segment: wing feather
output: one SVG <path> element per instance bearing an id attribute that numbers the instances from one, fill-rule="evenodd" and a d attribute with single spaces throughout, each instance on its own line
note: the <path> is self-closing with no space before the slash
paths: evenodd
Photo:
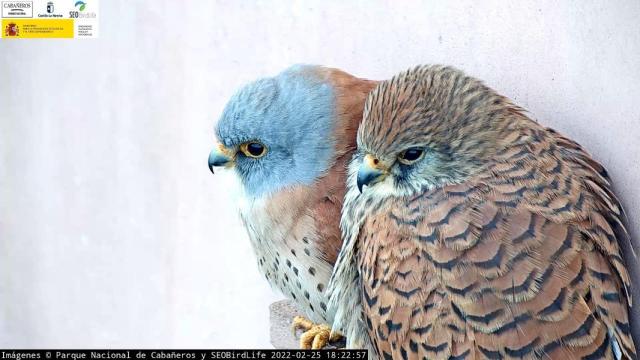
<path id="1" fill-rule="evenodd" d="M 432 190 L 413 198 L 399 198 L 387 208 L 367 216 L 358 236 L 361 249 L 358 265 L 362 275 L 363 309 L 370 337 L 381 357 L 418 359 L 425 358 L 592 358 L 635 357 L 635 348 L 629 328 L 630 279 L 622 257 L 620 242 L 630 241 L 624 226 L 623 211 L 611 189 L 605 170 L 576 143 L 558 135 L 547 138 L 537 133 L 542 142 L 531 145 L 527 154 L 515 149 L 505 152 L 487 171 L 463 184 Z"/>

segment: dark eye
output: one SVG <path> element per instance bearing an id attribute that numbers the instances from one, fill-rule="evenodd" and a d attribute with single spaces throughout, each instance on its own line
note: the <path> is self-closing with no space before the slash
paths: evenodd
<path id="1" fill-rule="evenodd" d="M 398 157 L 400 161 L 401 162 L 405 164 L 411 164 L 422 158 L 424 152 L 423 148 L 413 147 L 401 152 Z"/>
<path id="2" fill-rule="evenodd" d="M 241 149 L 244 154 L 249 157 L 258 158 L 259 158 L 265 155 L 266 151 L 266 147 L 262 144 L 258 142 L 249 142 L 241 145 Z"/>

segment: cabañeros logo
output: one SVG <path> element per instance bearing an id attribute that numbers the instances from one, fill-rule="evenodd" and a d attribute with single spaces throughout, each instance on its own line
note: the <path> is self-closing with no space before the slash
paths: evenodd
<path id="1" fill-rule="evenodd" d="M 32 1 L 2 1 L 2 17 L 7 18 L 12 18 L 10 17 L 19 18 L 23 18 L 32 17 L 33 11 Z"/>
<path id="2" fill-rule="evenodd" d="M 32 4 L 30 3 L 32 2 L 3 2 L 3 8 L 12 9 L 30 9 Z"/>
<path id="3" fill-rule="evenodd" d="M 5 36 L 10 37 L 20 36 L 19 35 L 19 28 L 17 24 L 13 23 L 9 23 L 5 28 Z"/>

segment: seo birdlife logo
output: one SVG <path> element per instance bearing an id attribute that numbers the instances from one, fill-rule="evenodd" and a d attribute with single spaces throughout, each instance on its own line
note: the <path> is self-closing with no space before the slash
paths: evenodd
<path id="1" fill-rule="evenodd" d="M 80 0 L 75 2 L 74 7 L 78 10 L 71 11 L 69 12 L 70 18 L 96 18 L 97 16 L 95 12 L 84 11 L 88 8 L 88 3 Z"/>

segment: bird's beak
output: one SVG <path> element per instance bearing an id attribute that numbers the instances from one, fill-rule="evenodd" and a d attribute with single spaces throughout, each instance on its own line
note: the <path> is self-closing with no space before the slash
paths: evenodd
<path id="1" fill-rule="evenodd" d="M 208 163 L 210 171 L 214 174 L 213 167 L 219 167 L 224 166 L 229 167 L 233 166 L 235 158 L 235 152 L 227 148 L 222 144 L 218 144 L 211 152 L 208 159 Z"/>
<path id="2" fill-rule="evenodd" d="M 360 192 L 362 193 L 362 190 L 365 185 L 371 186 L 380 181 L 384 179 L 388 174 L 388 169 L 381 161 L 369 154 L 367 154 L 364 159 L 360 166 L 357 177 L 357 185 Z"/>

